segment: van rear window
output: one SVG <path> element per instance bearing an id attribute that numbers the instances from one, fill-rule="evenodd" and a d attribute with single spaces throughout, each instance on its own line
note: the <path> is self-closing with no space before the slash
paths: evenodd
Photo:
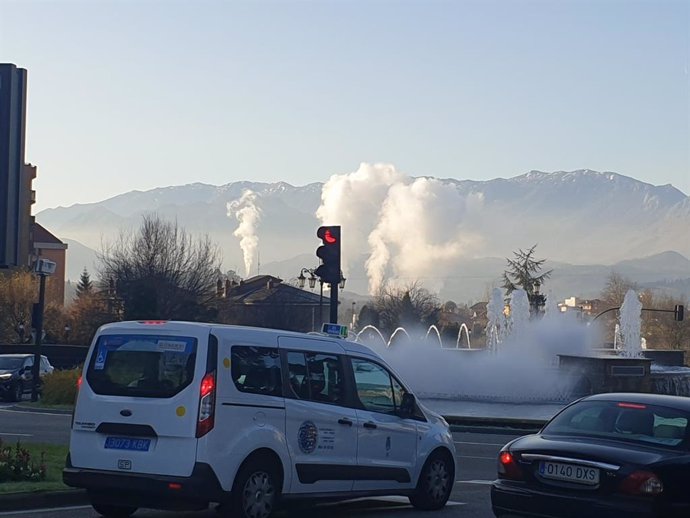
<path id="1" fill-rule="evenodd" d="M 89 364 L 86 378 L 89 385 L 95 393 L 103 395 L 167 398 L 177 394 L 192 382 L 196 360 L 197 342 L 195 338 L 178 336 L 132 335 L 100 335 Z"/>

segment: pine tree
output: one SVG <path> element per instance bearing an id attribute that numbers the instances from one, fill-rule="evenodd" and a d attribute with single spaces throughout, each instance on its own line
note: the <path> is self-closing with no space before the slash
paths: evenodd
<path id="1" fill-rule="evenodd" d="M 539 291 L 545 280 L 550 277 L 552 270 L 549 270 L 543 273 L 539 274 L 545 262 L 545 259 L 537 260 L 533 257 L 536 246 L 536 244 L 525 251 L 521 249 L 514 253 L 514 259 L 507 259 L 509 269 L 504 272 L 503 277 L 503 287 L 509 295 L 517 289 L 521 288 L 526 292 L 531 305 L 533 307 L 539 308 L 544 306 L 546 299 Z"/>
<path id="2" fill-rule="evenodd" d="M 84 294 L 88 294 L 92 293 L 93 289 L 93 284 L 91 280 L 88 272 L 85 267 L 80 277 L 79 283 L 76 288 L 76 294 L 77 298 L 81 298 Z"/>

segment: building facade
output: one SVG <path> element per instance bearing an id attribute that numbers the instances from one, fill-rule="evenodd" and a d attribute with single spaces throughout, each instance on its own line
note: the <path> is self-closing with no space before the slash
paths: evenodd
<path id="1" fill-rule="evenodd" d="M 44 258 L 56 262 L 57 266 L 52 282 L 56 287 L 49 301 L 64 304 L 64 291 L 67 245 L 43 227 L 37 224 L 32 213 L 32 207 L 36 200 L 36 194 L 32 186 L 37 174 L 37 167 L 25 162 L 27 71 L 12 64 L 0 64 L 0 273 L 20 268 L 31 268 L 38 258 Z"/>
<path id="2" fill-rule="evenodd" d="M 12 64 L 0 64 L 0 268 L 12 268 L 29 265 L 30 245 L 27 236 L 30 230 L 26 225 L 26 218 L 30 216 L 30 205 L 26 208 L 24 199 L 26 194 L 25 154 L 26 100 L 27 71 Z"/>

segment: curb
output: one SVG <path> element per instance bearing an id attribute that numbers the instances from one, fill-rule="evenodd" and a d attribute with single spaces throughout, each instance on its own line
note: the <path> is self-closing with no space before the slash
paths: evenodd
<path id="1" fill-rule="evenodd" d="M 70 490 L 64 490 L 40 492 L 12 493 L 0 495 L 0 506 L 2 512 L 6 512 L 55 507 L 66 507 L 76 505 L 88 505 L 89 501 L 85 490 L 74 489 Z"/>
<path id="2" fill-rule="evenodd" d="M 506 433 L 529 434 L 538 432 L 549 420 L 543 419 L 525 419 L 515 418 L 460 416 L 443 416 L 451 427 L 452 431 L 492 433 Z"/>
<path id="3" fill-rule="evenodd" d="M 56 409 L 43 407 L 39 407 L 27 406 L 21 403 L 8 407 L 13 411 L 29 413 L 41 413 L 58 414 L 71 415 L 73 410 L 60 409 Z"/>

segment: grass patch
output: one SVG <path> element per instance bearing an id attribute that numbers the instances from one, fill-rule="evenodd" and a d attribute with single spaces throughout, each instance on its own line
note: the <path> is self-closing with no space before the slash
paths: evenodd
<path id="1" fill-rule="evenodd" d="M 0 483 L 0 494 L 5 494 L 23 492 L 48 491 L 71 489 L 62 483 L 62 470 L 65 466 L 65 462 L 68 451 L 68 446 L 64 445 L 56 445 L 40 443 L 21 443 L 22 447 L 26 448 L 30 453 L 32 459 L 40 459 L 42 452 L 45 452 L 46 474 L 46 480 L 35 482 L 28 481 L 10 482 Z"/>

